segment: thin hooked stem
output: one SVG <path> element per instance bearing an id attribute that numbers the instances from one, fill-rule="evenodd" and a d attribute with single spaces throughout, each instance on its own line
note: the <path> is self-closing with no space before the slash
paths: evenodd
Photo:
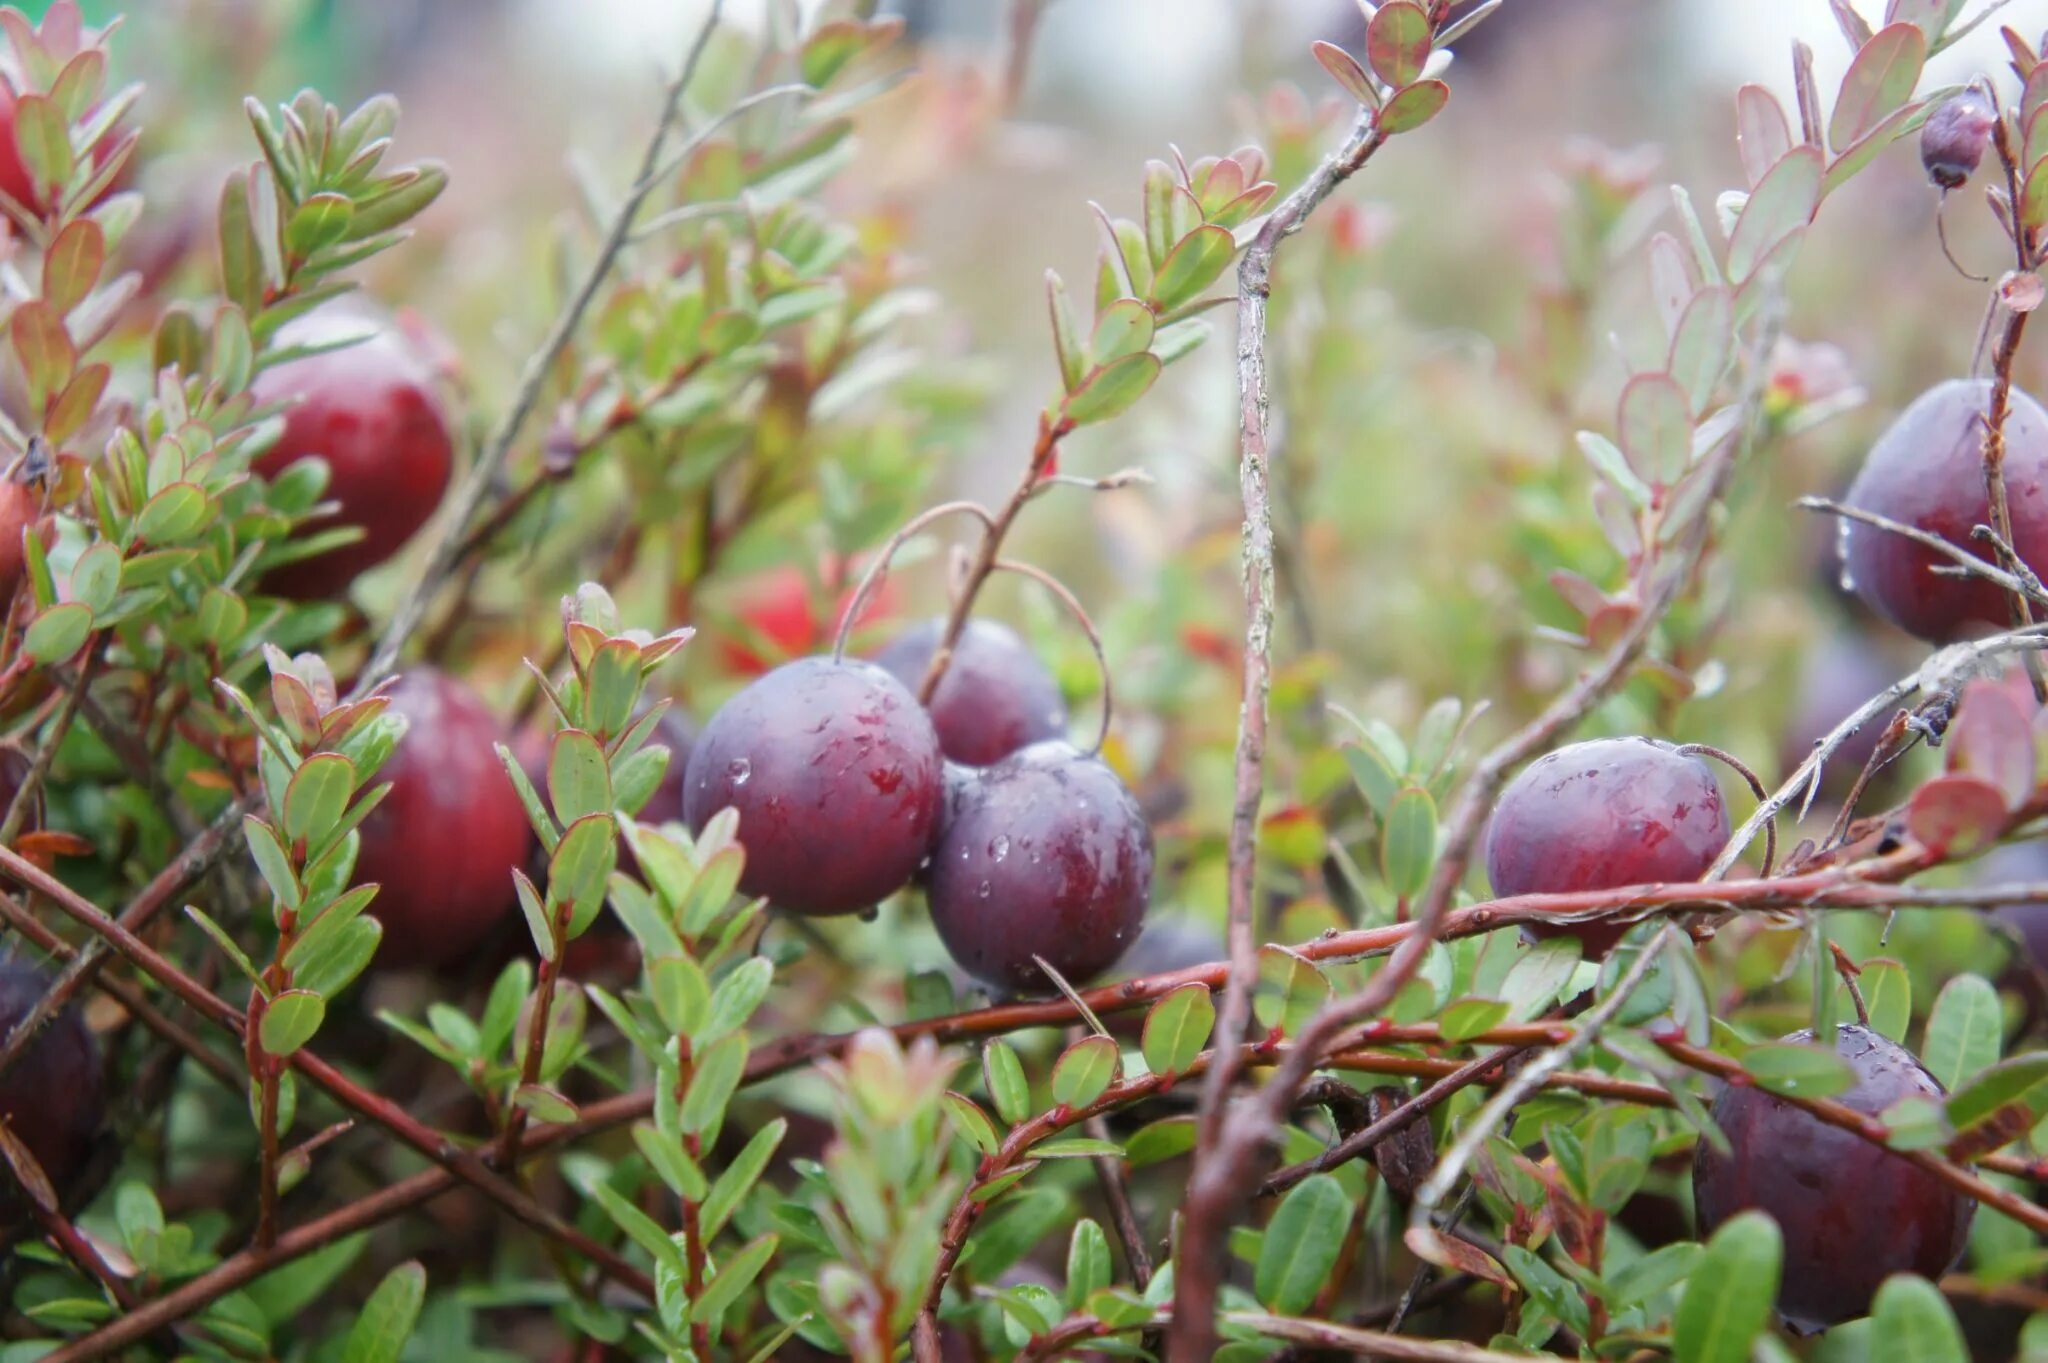
<path id="1" fill-rule="evenodd" d="M 994 518 L 984 505 L 971 501 L 959 500 L 932 507 L 914 517 L 895 533 L 871 562 L 846 602 L 835 635 L 832 656 L 834 663 L 842 661 L 852 629 L 868 599 L 886 578 L 889 567 L 894 557 L 911 538 L 934 522 L 954 514 L 969 514 L 982 523 L 985 531 L 992 534 L 995 528 Z"/>
<path id="2" fill-rule="evenodd" d="M 1091 618 L 1071 590 L 1050 573 L 1034 565 L 1014 560 L 997 559 L 991 565 L 992 571 L 1006 571 L 1029 578 L 1043 585 L 1063 603 L 1088 639 L 1096 659 L 1101 680 L 1101 715 L 1097 737 L 1089 752 L 1090 757 L 1099 755 L 1107 740 L 1113 717 L 1113 686 L 1112 675 L 1100 636 Z"/>

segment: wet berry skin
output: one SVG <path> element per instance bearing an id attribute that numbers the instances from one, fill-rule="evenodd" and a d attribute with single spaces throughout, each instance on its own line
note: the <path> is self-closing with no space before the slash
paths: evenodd
<path id="1" fill-rule="evenodd" d="M 507 727 L 479 696 L 458 680 L 421 667 L 405 673 L 391 691 L 392 709 L 409 720 L 409 732 L 374 778 L 393 787 L 362 825 L 355 880 L 381 886 L 368 911 L 384 925 L 377 961 L 387 967 L 445 966 L 458 962 L 486 941 L 516 904 L 511 871 L 525 867 L 533 829 L 492 745 L 511 740 Z"/>
<path id="2" fill-rule="evenodd" d="M 747 855 L 739 889 L 797 913 L 826 916 L 866 909 L 905 886 L 930 852 L 943 800 L 942 761 L 937 734 L 916 699 L 888 673 L 870 663 L 819 656 L 793 661 L 764 674 L 728 700 L 703 727 L 691 751 L 684 779 L 683 820 L 696 832 L 728 805 L 739 813 L 738 838 Z"/>
<path id="3" fill-rule="evenodd" d="M 1107 970 L 1139 938 L 1149 898 L 1153 864 L 1152 832 L 1135 800 L 1109 766 L 1062 741 L 1034 744 L 983 770 L 958 794 L 933 854 L 927 894 L 932 920 L 947 950 L 964 970 L 987 984 L 1006 990 L 1048 991 L 1053 987 L 1032 958 L 1040 955 L 1069 983 L 1080 984 Z"/>
<path id="4" fill-rule="evenodd" d="M 1067 725 L 1066 705 L 1055 678 L 1016 633 L 1000 623 L 976 619 L 967 622 L 928 707 L 947 759 L 969 766 L 986 766 L 1031 743 L 1065 736 Z M 944 630 L 944 621 L 932 619 L 900 635 L 874 658 L 915 694 L 919 687 Z"/>
<path id="5" fill-rule="evenodd" d="M 1873 1295 L 1887 1276 L 1906 1272 L 1937 1280 L 1956 1262 L 1964 1247 L 1975 1204 L 1899 1156 L 1819 1119 L 1759 1088 L 1731 1085 L 1723 1090 L 1711 1113 L 1732 1147 L 1724 1156 L 1703 1140 L 1695 1156 L 1693 1181 L 1701 1238 L 1742 1210 L 1756 1208 L 1774 1217 L 1784 1237 L 1784 1254 L 1778 1308 L 1792 1328 L 1807 1333 L 1868 1313 Z M 1833 1100 L 1872 1116 L 1911 1095 L 1942 1101 L 1943 1089 L 1911 1054 L 1865 1026 L 1839 1026 L 1836 1051 L 1856 1071 L 1857 1084 Z M 1804 1030 L 1784 1040 L 1810 1043 L 1813 1034 Z"/>
<path id="6" fill-rule="evenodd" d="M 325 459 L 331 472 L 325 498 L 341 506 L 335 517 L 311 522 L 300 533 L 313 533 L 340 525 L 359 525 L 366 534 L 354 543 L 274 568 L 263 579 L 263 590 L 302 601 L 342 595 L 358 575 L 392 557 L 432 517 L 449 485 L 453 463 L 452 438 L 426 362 L 396 333 L 387 329 L 361 343 L 276 366 L 260 373 L 250 388 L 257 403 L 285 403 L 283 436 L 252 467 L 272 479 L 298 459 L 316 455 Z M 362 330 L 360 317 L 315 315 L 286 330 L 284 340 L 305 345 L 341 332 Z"/>
<path id="7" fill-rule="evenodd" d="M 1731 830 L 1724 798 L 1706 763 L 1654 739 L 1631 737 L 1580 742 L 1549 753 L 1523 770 L 1502 792 L 1489 825 L 1486 849 L 1488 872 L 1496 896 L 1591 891 L 1641 884 L 1697 880 L 1729 841 Z M 1627 930 L 1620 924 L 1523 925 L 1529 937 L 1577 936 L 1590 959 L 1604 956 Z"/>
<path id="8" fill-rule="evenodd" d="M 29 1149 L 60 1196 L 85 1163 L 106 1113 L 99 1048 L 76 1007 L 67 1006 L 37 1035 L 14 1066 L 0 1080 L 0 1115 Z M 45 990 L 50 980 L 37 966 L 10 956 L 0 958 L 0 1037 L 26 1015 Z M 13 1223 L 27 1214 L 29 1205 L 9 1174 L 0 1173 L 0 1222 Z"/>
<path id="9" fill-rule="evenodd" d="M 1928 390 L 1903 411 L 1873 445 L 1845 500 L 1852 505 L 1934 534 L 1972 552 L 1983 549 L 1970 538 L 1973 526 L 1990 523 L 1989 506 L 1981 469 L 1981 416 L 1989 405 L 1989 381 L 1951 380 Z M 1936 575 L 1930 569 L 1950 560 L 1889 531 L 1846 520 L 1840 543 L 1846 582 L 1876 612 L 1915 637 L 1937 644 L 2006 625 L 2007 597 L 1994 583 Z M 2004 476 L 2016 550 L 2036 572 L 2048 570 L 2048 415 L 2034 398 L 2015 388 L 2005 429 L 2006 457 Z"/>

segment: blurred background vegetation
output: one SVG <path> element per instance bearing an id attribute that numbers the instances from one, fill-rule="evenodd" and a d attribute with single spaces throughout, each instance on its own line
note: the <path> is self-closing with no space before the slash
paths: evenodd
<path id="1" fill-rule="evenodd" d="M 1409 730 L 1439 696 L 1491 703 L 1480 732 L 1501 732 L 1569 681 L 1580 655 L 1543 632 L 1575 625 L 1550 580 L 1561 569 L 1611 588 L 1622 568 L 1594 520 L 1574 430 L 1604 425 L 1629 362 L 1654 331 L 1641 246 L 1678 182 L 1703 206 L 1738 181 L 1731 95 L 1752 79 L 1790 98 L 1790 38 L 1814 47 L 1821 88 L 1832 89 L 1849 55 L 1822 0 L 1512 0 L 1459 49 L 1448 113 L 1377 160 L 1283 262 L 1274 315 L 1283 539 L 1279 722 L 1267 843 L 1276 904 L 1336 898 L 1322 854 L 1359 817 L 1321 701 Z M 1098 235 L 1088 202 L 1130 215 L 1144 159 L 1259 143 L 1284 190 L 1338 135 L 1346 102 L 1306 54 L 1314 37 L 1357 46 L 1361 19 L 1349 0 L 1040 0 L 1022 59 L 1013 8 L 1000 0 L 894 0 L 917 46 L 915 73 L 861 115 L 857 151 L 827 197 L 876 259 L 898 261 L 923 309 L 865 380 L 887 399 L 848 393 L 846 422 L 807 429 L 818 472 L 682 592 L 660 566 L 611 583 L 627 619 L 701 626 L 672 689 L 702 719 L 763 653 L 761 601 L 795 582 L 814 624 L 830 619 L 847 566 L 919 504 L 951 495 L 1000 497 L 1016 478 L 1054 373 L 1041 289 L 1048 266 L 1085 291 Z M 705 6 L 676 0 L 171 0 L 133 7 L 117 54 L 147 80 L 142 187 L 167 252 L 208 240 L 224 148 L 243 146 L 242 93 L 278 101 L 309 81 L 343 104 L 388 88 L 405 103 L 400 152 L 445 160 L 452 185 L 408 247 L 381 260 L 368 288 L 434 334 L 473 427 L 502 406 L 520 361 L 562 297 L 562 241 L 589 217 L 578 183 L 620 183 L 650 110 L 656 63 L 679 47 Z M 1902 144 L 1821 219 L 1802 254 L 1772 410 L 1780 429 L 1746 473 L 1705 589 L 1659 642 L 1668 676 L 1638 681 L 1588 727 L 1716 743 L 1774 777 L 1824 725 L 1916 660 L 1834 588 L 1830 527 L 1788 505 L 1800 493 L 1839 493 L 1874 433 L 1915 393 L 1970 366 L 1986 295 L 1939 258 L 1935 194 Z M 1156 486 L 1044 503 L 1022 521 L 1018 548 L 1074 585 L 1102 625 L 1122 704 L 1111 753 L 1155 812 L 1166 866 L 1156 909 L 1218 921 L 1241 636 L 1233 353 L 1227 309 L 1212 340 L 1125 419 L 1068 441 L 1067 472 L 1144 468 Z M 554 600 L 586 575 L 628 491 L 602 469 L 547 497 L 483 575 L 459 648 L 477 685 L 507 704 L 524 686 L 517 659 L 545 647 Z M 1096 674 L 1085 645 L 1033 591 L 1000 584 L 986 600 L 1056 659 L 1080 725 L 1091 723 Z M 1930 65 L 1929 88 L 2002 67 L 1994 22 Z M 1950 205 L 1955 256 L 1981 273 L 2002 260 L 1988 216 Z M 890 606 L 900 619 L 941 602 L 944 558 L 933 553 L 900 575 Z M 1984 948 L 1977 926 L 1916 917 L 1929 970 Z M 373 614 L 417 567 L 401 559 L 358 590 Z M 2042 350 L 2021 354 L 2020 386 L 2044 387 Z M 1776 933 L 1756 967 L 1766 979 L 1793 936 Z M 215 269 L 203 248 L 183 264 L 195 288 Z M 759 23 L 764 0 L 732 0 L 729 17 Z M 822 630 L 800 624 L 781 645 L 807 652 Z"/>

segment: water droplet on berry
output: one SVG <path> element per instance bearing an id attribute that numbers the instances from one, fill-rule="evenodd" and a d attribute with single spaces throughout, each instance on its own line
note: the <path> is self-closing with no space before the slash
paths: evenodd
<path id="1" fill-rule="evenodd" d="M 727 774 L 734 786 L 744 786 L 751 777 L 752 769 L 750 760 L 744 757 L 731 759 L 727 766 Z"/>
<path id="2" fill-rule="evenodd" d="M 1006 835 L 998 835 L 992 842 L 989 849 L 992 860 L 999 863 L 1005 860 L 1010 849 L 1010 838 Z"/>

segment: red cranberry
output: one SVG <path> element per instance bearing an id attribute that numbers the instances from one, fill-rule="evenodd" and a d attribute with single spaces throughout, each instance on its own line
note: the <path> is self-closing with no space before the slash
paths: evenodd
<path id="1" fill-rule="evenodd" d="M 1698 880 L 1725 846 L 1732 830 L 1719 786 L 1704 762 L 1656 740 L 1632 737 L 1581 742 L 1540 757 L 1506 786 L 1494 810 L 1487 838 L 1487 867 L 1495 895 L 1504 896 L 1603 890 L 1631 885 Z M 1627 930 L 1622 925 L 1593 924 L 1524 925 L 1530 937 L 1576 936 L 1590 959 L 1604 956 Z"/>
<path id="2" fill-rule="evenodd" d="M 1847 503 L 1939 536 L 1979 555 L 1989 552 L 1970 537 L 1973 527 L 1991 520 L 1981 461 L 1983 422 L 1991 388 L 1986 380 L 1952 380 L 1933 387 L 1907 407 L 1876 441 L 1848 494 Z M 1905 631 L 1929 642 L 1946 643 L 1984 626 L 2003 627 L 2007 620 L 2007 594 L 1986 580 L 1935 575 L 1930 569 L 1952 561 L 1896 534 L 1858 522 L 1844 520 L 1841 547 L 1846 582 L 1874 609 Z M 2048 571 L 2048 415 L 2031 396 L 2014 388 L 2005 431 L 2004 477 L 2017 552 L 2036 572 Z"/>
<path id="3" fill-rule="evenodd" d="M 970 766 L 986 766 L 1033 742 L 1063 737 L 1068 717 L 1058 682 L 1017 634 L 1000 623 L 976 619 L 966 623 L 928 707 L 947 759 Z M 943 620 L 931 620 L 906 631 L 876 655 L 875 660 L 915 693 L 920 686 L 945 626 Z"/>
<path id="4" fill-rule="evenodd" d="M 748 854 L 739 888 L 797 912 L 821 916 L 870 907 L 906 885 L 929 852 L 942 801 L 942 761 L 936 732 L 913 696 L 888 673 L 868 662 L 812 657 L 785 664 L 755 680 L 725 703 L 703 728 L 689 757 L 683 797 L 684 820 L 697 831 L 726 806 L 739 811 L 739 839 Z"/>
<path id="5" fill-rule="evenodd" d="M 1725 1155 L 1703 1140 L 1696 1151 L 1693 1182 L 1702 1238 L 1741 1211 L 1758 1208 L 1776 1220 L 1785 1242 L 1778 1308 L 1792 1328 L 1808 1333 L 1866 1313 L 1880 1284 L 1896 1272 L 1938 1279 L 1960 1257 L 1976 1204 L 1908 1161 L 1754 1086 L 1730 1085 L 1721 1092 L 1711 1114 L 1731 1145 Z M 1908 1096 L 1942 1099 L 1943 1089 L 1911 1054 L 1865 1026 L 1839 1026 L 1835 1050 L 1856 1071 L 1857 1084 L 1834 1101 L 1874 1116 Z M 1801 1030 L 1785 1040 L 1810 1043 L 1813 1033 Z"/>
<path id="6" fill-rule="evenodd" d="M 977 773 L 951 806 L 930 866 L 928 900 L 933 923 L 950 954 L 963 969 L 988 984 L 1011 990 L 1045 990 L 1051 986 L 1033 956 L 1043 957 L 1068 982 L 1079 984 L 1105 971 L 1138 939 L 1149 900 L 1153 863 L 1152 834 L 1136 801 L 1108 765 L 1060 741 L 1032 745 Z"/>
<path id="7" fill-rule="evenodd" d="M 378 958 L 386 966 L 445 966 L 460 960 L 487 940 L 515 904 L 511 871 L 524 867 L 533 830 L 522 805 L 492 746 L 511 737 L 501 719 L 465 684 L 431 669 L 407 672 L 391 691 L 392 709 L 409 720 L 408 734 L 375 778 L 393 787 L 362 825 L 356 880 L 381 886 L 370 910 L 386 929 Z"/>
<path id="8" fill-rule="evenodd" d="M 75 1006 L 67 1006 L 32 1040 L 18 1061 L 0 1079 L 0 1115 L 31 1153 L 59 1194 L 84 1167 L 105 1114 L 101 1061 L 98 1045 Z M 0 1037 L 22 1019 L 44 993 L 50 980 L 35 966 L 12 956 L 0 959 Z M 0 1171 L 0 1221 L 15 1222 L 29 1210 L 11 1176 Z"/>
<path id="9" fill-rule="evenodd" d="M 830 647 L 840 616 L 850 602 L 851 588 L 841 591 L 830 604 L 816 599 L 813 579 L 795 565 L 784 565 L 757 575 L 737 591 L 734 613 L 745 629 L 718 639 L 719 650 L 728 667 L 741 675 L 758 676 L 784 661 L 815 653 Z M 889 613 L 893 593 L 892 584 L 885 579 L 863 605 L 857 628 Z M 837 574 L 837 559 L 828 558 L 821 571 L 828 580 Z"/>
<path id="10" fill-rule="evenodd" d="M 259 403 L 287 402 L 283 435 L 254 465 L 255 472 L 274 478 L 297 459 L 318 455 L 331 470 L 326 497 L 340 505 L 336 520 L 311 523 L 309 531 L 354 524 L 366 532 L 359 541 L 275 568 L 264 578 L 264 589 L 293 599 L 319 599 L 343 594 L 358 575 L 392 557 L 434 514 L 449 484 L 453 463 L 452 439 L 442 407 L 431 387 L 431 370 L 397 334 L 385 329 L 362 343 L 284 363 L 259 373 L 250 390 Z M 362 328 L 361 319 L 337 312 L 312 316 L 286 330 L 286 341 L 305 345 Z"/>

